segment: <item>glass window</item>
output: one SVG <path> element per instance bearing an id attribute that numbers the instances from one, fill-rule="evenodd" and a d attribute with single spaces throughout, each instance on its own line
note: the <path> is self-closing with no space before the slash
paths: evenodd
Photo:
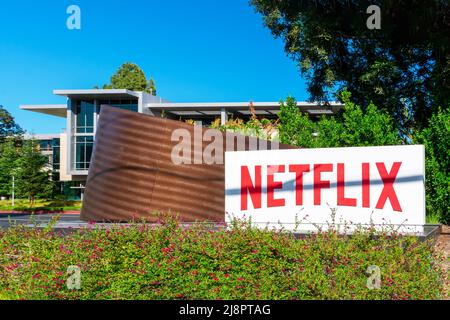
<path id="1" fill-rule="evenodd" d="M 138 104 L 137 100 L 133 100 L 128 99 L 124 100 L 102 100 L 98 103 L 101 105 L 108 105 L 122 109 L 131 111 L 136 112 L 138 112 Z"/>
<path id="2" fill-rule="evenodd" d="M 90 161 L 92 155 L 94 138 L 93 136 L 76 136 L 75 157 L 75 170 L 88 170 Z"/>
<path id="3" fill-rule="evenodd" d="M 51 147 L 52 140 L 40 140 L 39 143 L 39 150 L 42 151 L 51 151 L 52 149 L 52 145 Z"/>
<path id="4" fill-rule="evenodd" d="M 60 139 L 58 138 L 54 138 L 52 141 L 52 152 L 53 160 L 52 158 L 53 170 L 55 172 L 59 172 L 60 166 Z"/>
<path id="5" fill-rule="evenodd" d="M 91 100 L 87 101 L 81 100 L 83 101 L 76 101 L 75 105 L 76 123 L 76 133 L 93 133 L 94 129 L 94 101 Z"/>

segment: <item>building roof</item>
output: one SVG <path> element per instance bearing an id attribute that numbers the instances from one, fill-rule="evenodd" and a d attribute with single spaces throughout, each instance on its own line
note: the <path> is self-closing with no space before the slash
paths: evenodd
<path id="1" fill-rule="evenodd" d="M 251 103 L 257 115 L 276 115 L 280 110 L 280 102 L 196 102 L 190 102 L 188 103 L 147 103 L 144 107 L 152 110 L 163 111 L 167 113 L 171 113 L 178 116 L 201 115 L 220 115 L 220 110 L 225 109 L 229 112 L 236 112 L 245 115 L 250 115 L 250 105 Z M 301 102 L 297 102 L 297 105 L 301 111 L 313 115 L 323 115 L 336 113 L 343 105 L 337 102 L 331 102 L 327 105 L 323 105 L 318 103 Z"/>
<path id="2" fill-rule="evenodd" d="M 21 105 L 19 109 L 26 110 L 56 116 L 66 118 L 67 116 L 67 105 L 65 104 L 49 104 L 47 105 Z"/>
<path id="3" fill-rule="evenodd" d="M 54 90 L 53 94 L 69 98 L 84 99 L 88 100 L 98 98 L 100 97 L 106 99 L 116 98 L 123 99 L 138 98 L 140 93 L 133 91 L 125 89 L 83 89 L 81 90 Z"/>
<path id="4" fill-rule="evenodd" d="M 89 89 L 71 90 L 54 90 L 53 94 L 73 99 L 82 99 L 86 100 L 101 99 L 136 99 L 142 96 L 143 108 L 152 111 L 163 112 L 177 116 L 219 116 L 224 109 L 229 112 L 246 116 L 250 114 L 250 105 L 251 103 L 257 115 L 268 116 L 276 115 L 280 110 L 280 103 L 278 102 L 190 102 L 176 103 L 170 102 L 159 97 L 152 96 L 146 93 L 133 91 L 125 89 Z M 306 102 L 297 102 L 297 105 L 302 112 L 312 115 L 330 115 L 335 113 L 341 109 L 343 104 L 336 102 L 330 102 L 326 104 Z M 21 109 L 62 117 L 67 117 L 67 105 L 22 105 Z"/>

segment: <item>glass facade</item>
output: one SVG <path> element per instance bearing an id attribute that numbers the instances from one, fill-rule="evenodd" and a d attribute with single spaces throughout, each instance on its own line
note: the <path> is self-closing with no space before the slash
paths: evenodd
<path id="1" fill-rule="evenodd" d="M 82 188 L 80 188 L 80 182 L 76 181 L 65 181 L 63 182 L 59 182 L 57 183 L 58 193 L 64 197 L 64 199 L 69 200 L 74 200 L 76 201 L 81 200 L 81 192 Z"/>
<path id="2" fill-rule="evenodd" d="M 94 138 L 93 136 L 76 136 L 75 139 L 75 149 L 74 147 L 75 153 L 75 170 L 88 170 L 90 161 L 92 155 Z"/>
<path id="3" fill-rule="evenodd" d="M 58 138 L 54 138 L 52 141 L 51 148 L 52 146 L 52 155 L 53 159 L 52 160 L 53 172 L 59 173 L 60 167 L 60 139 Z"/>
<path id="4" fill-rule="evenodd" d="M 39 150 L 42 151 L 52 151 L 52 140 L 50 139 L 48 140 L 39 140 Z"/>
<path id="5" fill-rule="evenodd" d="M 96 130 L 97 117 L 100 113 L 101 105 L 107 105 L 131 111 L 138 112 L 138 99 L 104 99 L 102 100 L 72 100 L 73 109 L 71 145 L 71 170 L 80 171 L 86 171 L 89 169 L 89 165 L 93 150 L 94 134 Z"/>
<path id="6" fill-rule="evenodd" d="M 78 171 L 85 171 L 89 169 L 89 164 L 93 149 L 94 134 L 95 130 L 94 125 L 94 120 L 96 112 L 96 105 L 94 100 L 72 100 L 72 104 L 74 105 L 73 112 L 74 118 L 72 124 L 72 133 L 71 150 L 72 154 L 71 169 Z"/>
<path id="7" fill-rule="evenodd" d="M 119 100 L 115 99 L 117 100 L 100 100 L 99 102 L 99 106 L 104 105 L 108 105 L 116 107 L 122 109 L 131 111 L 138 112 L 138 101 L 136 100 L 125 99 Z"/>
<path id="8" fill-rule="evenodd" d="M 83 101 L 76 101 L 75 106 L 76 128 L 76 133 L 94 133 L 94 114 L 95 106 L 94 101 L 89 101 L 91 100 L 86 101 L 82 100 Z"/>

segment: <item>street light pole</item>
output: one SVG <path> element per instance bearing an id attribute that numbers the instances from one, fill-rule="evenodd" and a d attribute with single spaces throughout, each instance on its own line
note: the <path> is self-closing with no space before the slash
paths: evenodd
<path id="1" fill-rule="evenodd" d="M 12 205 L 14 208 L 15 204 L 15 195 L 14 191 L 15 187 L 15 178 L 16 177 L 12 176 Z"/>

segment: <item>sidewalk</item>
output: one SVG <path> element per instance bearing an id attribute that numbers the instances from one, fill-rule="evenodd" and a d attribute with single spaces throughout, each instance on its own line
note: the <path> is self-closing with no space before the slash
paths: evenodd
<path id="1" fill-rule="evenodd" d="M 3 216 L 9 216 L 26 215 L 30 215 L 35 214 L 33 215 L 51 214 L 72 215 L 80 215 L 80 211 L 78 210 L 57 211 L 35 210 L 37 211 L 25 211 L 5 210 L 0 210 L 0 217 Z"/>

